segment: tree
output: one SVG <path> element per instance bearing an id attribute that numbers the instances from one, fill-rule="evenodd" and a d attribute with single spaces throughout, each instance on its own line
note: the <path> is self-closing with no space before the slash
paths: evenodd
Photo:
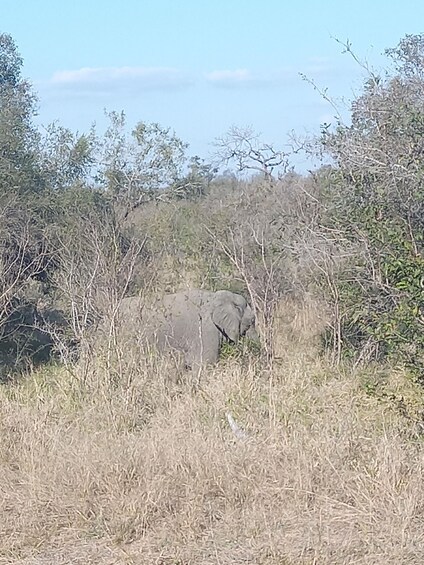
<path id="1" fill-rule="evenodd" d="M 164 128 L 156 123 L 139 122 L 128 136 L 126 129 L 125 113 L 110 112 L 108 116 L 110 120 L 110 125 L 107 130 L 102 144 L 98 180 L 117 203 L 123 206 L 126 214 L 165 189 L 176 183 L 181 176 L 182 168 L 185 162 L 185 151 L 187 147 L 169 128 Z"/>
<path id="2" fill-rule="evenodd" d="M 217 147 L 216 158 L 219 163 L 226 164 L 231 162 L 235 163 L 239 172 L 250 171 L 262 174 L 267 182 L 272 182 L 274 179 L 274 171 L 284 174 L 288 169 L 288 155 L 281 150 L 275 148 L 270 144 L 262 142 L 259 135 L 255 133 L 251 127 L 243 128 L 232 126 L 225 136 L 216 140 L 215 145 Z"/>
<path id="3" fill-rule="evenodd" d="M 322 137 L 323 147 L 336 165 L 330 172 L 329 221 L 342 228 L 350 239 L 360 244 L 362 251 L 361 257 L 339 282 L 339 292 L 344 302 L 343 335 L 344 342 L 360 350 L 360 355 L 378 352 L 402 361 L 423 374 L 424 368 L 424 91 L 424 35 L 405 36 L 396 48 L 385 51 L 395 62 L 395 72 L 380 76 L 370 73 L 364 85 L 363 92 L 352 104 L 352 125 L 339 125 L 335 131 L 325 130 Z"/>
<path id="4" fill-rule="evenodd" d="M 32 122 L 35 111 L 36 98 L 32 92 L 29 83 L 22 78 L 21 71 L 23 61 L 11 37 L 6 34 L 0 34 L 0 239 L 0 350 L 3 362 L 5 357 L 16 364 L 24 346 L 29 340 L 28 332 L 22 329 L 28 325 L 28 311 L 23 293 L 28 281 L 41 278 L 49 259 L 40 237 L 40 215 L 32 208 L 31 203 L 43 187 L 37 161 L 38 136 Z"/>
<path id="5" fill-rule="evenodd" d="M 37 153 L 38 135 L 32 121 L 36 111 L 36 98 L 28 82 L 21 77 L 22 59 L 11 36 L 6 34 L 0 34 L 0 190 L 12 190 L 21 192 L 29 190 L 36 191 L 41 188 L 39 172 L 37 165 Z"/>
<path id="6" fill-rule="evenodd" d="M 216 167 L 197 156 L 190 158 L 188 166 L 188 171 L 186 175 L 176 181 L 171 187 L 170 196 L 179 199 L 191 199 L 203 196 L 207 193 L 211 183 L 215 176 L 217 171 Z"/>
<path id="7" fill-rule="evenodd" d="M 23 61 L 11 37 L 4 34 L 0 36 L 0 370 L 19 369 L 37 360 L 45 360 L 58 340 L 62 350 L 66 350 L 66 327 L 71 329 L 72 341 L 80 339 L 89 323 L 95 318 L 101 292 L 121 292 L 129 282 L 129 273 L 145 244 L 125 234 L 116 209 L 121 203 L 137 205 L 141 190 L 153 189 L 155 182 L 165 184 L 174 179 L 182 144 L 172 135 L 155 124 L 150 125 L 138 124 L 130 144 L 123 133 L 123 116 L 114 115 L 106 140 L 102 146 L 93 128 L 88 134 L 75 134 L 55 122 L 47 127 L 43 136 L 37 130 L 33 122 L 36 111 L 36 99 L 29 84 L 21 75 Z M 104 157 L 99 164 L 99 151 Z M 55 320 L 61 325 L 54 328 Z"/>
<path id="8" fill-rule="evenodd" d="M 87 134 L 81 134 L 75 133 L 55 122 L 47 126 L 40 146 L 40 164 L 45 185 L 54 191 L 65 190 L 71 188 L 92 186 L 96 163 L 96 152 L 99 144 L 94 128 Z"/>

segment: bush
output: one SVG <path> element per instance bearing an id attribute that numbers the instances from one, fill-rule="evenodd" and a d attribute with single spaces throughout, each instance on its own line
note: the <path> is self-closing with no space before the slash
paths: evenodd
<path id="1" fill-rule="evenodd" d="M 423 377 L 424 367 L 424 173 L 424 36 L 405 36 L 396 49 L 385 51 L 395 61 L 395 70 L 383 76 L 370 75 L 364 85 L 363 93 L 352 103 L 352 122 L 350 126 L 339 124 L 335 131 L 324 130 L 322 138 L 323 147 L 336 163 L 326 178 L 329 187 L 327 225 L 340 230 L 345 238 L 361 249 L 360 253 L 338 279 L 337 283 L 340 303 L 343 311 L 340 315 L 341 339 L 348 348 L 353 347 L 359 357 L 388 357 L 405 363 Z"/>

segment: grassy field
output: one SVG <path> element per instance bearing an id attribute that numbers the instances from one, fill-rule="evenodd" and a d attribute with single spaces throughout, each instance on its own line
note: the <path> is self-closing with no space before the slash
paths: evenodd
<path id="1" fill-rule="evenodd" d="M 263 366 L 256 358 L 228 359 L 201 374 L 200 388 L 194 388 L 189 374 L 178 380 L 170 363 L 156 359 L 147 362 L 134 352 L 108 358 L 100 351 L 81 361 L 77 368 L 52 367 L 31 373 L 18 382 L 0 387 L 0 564 L 160 564 L 164 565 L 217 564 L 299 565 L 304 564 L 419 564 L 424 562 L 424 522 L 422 390 L 400 370 L 376 367 L 365 370 L 332 367 L 311 345 L 287 340 L 273 366 Z M 245 433 L 245 439 L 238 439 L 227 422 L 229 412 Z"/>

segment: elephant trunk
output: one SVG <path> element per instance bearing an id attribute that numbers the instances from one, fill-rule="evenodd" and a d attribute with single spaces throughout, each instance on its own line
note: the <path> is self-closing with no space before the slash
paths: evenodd
<path id="1" fill-rule="evenodd" d="M 253 326 L 252 326 L 246 331 L 245 336 L 246 338 L 256 343 L 256 344 L 260 344 L 260 337 L 255 327 Z"/>

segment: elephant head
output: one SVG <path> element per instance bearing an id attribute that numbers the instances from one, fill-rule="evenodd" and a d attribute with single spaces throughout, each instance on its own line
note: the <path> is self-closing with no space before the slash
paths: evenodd
<path id="1" fill-rule="evenodd" d="M 247 303 L 243 296 L 229 291 L 217 291 L 211 305 L 211 316 L 214 323 L 222 334 L 224 338 L 234 343 L 238 342 L 239 338 L 247 335 L 250 339 L 258 340 L 258 336 L 255 329 L 255 317 L 251 308 Z"/>

